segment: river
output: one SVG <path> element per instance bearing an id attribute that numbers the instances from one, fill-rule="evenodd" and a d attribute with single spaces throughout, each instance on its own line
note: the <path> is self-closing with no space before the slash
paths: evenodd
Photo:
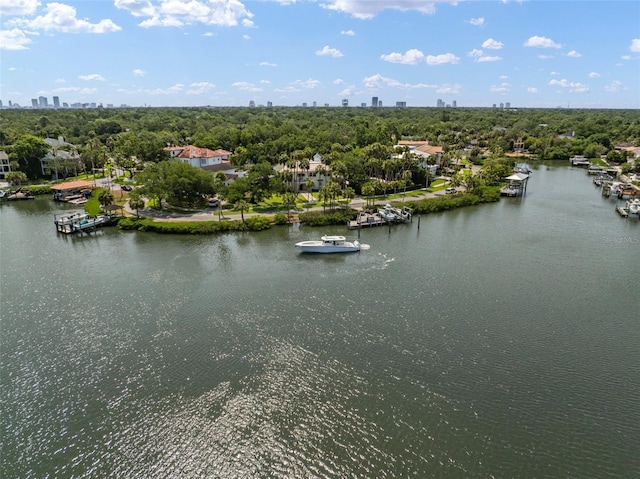
<path id="1" fill-rule="evenodd" d="M 352 255 L 318 256 L 300 254 L 293 243 L 326 233 L 355 235 L 344 228 L 276 227 L 264 232 L 194 237 L 165 236 L 106 228 L 91 236 L 75 237 L 56 234 L 52 218 L 62 207 L 46 199 L 0 206 L 2 451 L 0 476 L 4 478 L 463 478 L 630 478 L 640 472 L 640 221 L 617 216 L 613 200 L 603 198 L 583 170 L 549 164 L 535 167 L 525 197 L 422 217 L 411 224 L 362 230 L 360 240 L 371 248 Z"/>

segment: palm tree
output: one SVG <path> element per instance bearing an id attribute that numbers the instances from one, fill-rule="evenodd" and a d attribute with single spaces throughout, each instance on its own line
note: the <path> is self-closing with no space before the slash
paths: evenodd
<path id="1" fill-rule="evenodd" d="M 370 203 L 373 203 L 373 196 L 375 193 L 375 189 L 373 185 L 369 182 L 363 185 L 361 189 L 362 193 L 366 198 L 366 203 L 368 207 Z"/>
<path id="2" fill-rule="evenodd" d="M 137 190 L 135 190 L 130 194 L 129 203 L 129 207 L 136 211 L 136 215 L 139 219 L 139 210 L 145 208 L 145 202 L 143 198 L 142 198 Z"/>
<path id="3" fill-rule="evenodd" d="M 99 202 L 102 207 L 110 206 L 109 205 L 113 204 L 114 196 L 111 190 L 104 190 L 99 194 L 98 199 Z"/>
<path id="4" fill-rule="evenodd" d="M 406 170 L 402 172 L 402 178 L 404 185 L 403 201 L 404 203 L 404 198 L 406 194 L 406 191 L 407 183 L 411 180 L 412 174 L 410 170 Z"/>
<path id="5" fill-rule="evenodd" d="M 295 207 L 296 202 L 297 198 L 297 194 L 293 192 L 286 192 L 283 196 L 283 200 L 285 204 L 287 207 L 287 218 L 289 218 L 291 206 L 293 205 Z"/>
<path id="6" fill-rule="evenodd" d="M 240 199 L 234 203 L 234 208 L 240 211 L 241 213 L 241 218 L 243 223 L 245 222 L 244 215 L 244 211 L 249 209 L 249 204 L 246 200 L 242 199 Z"/>

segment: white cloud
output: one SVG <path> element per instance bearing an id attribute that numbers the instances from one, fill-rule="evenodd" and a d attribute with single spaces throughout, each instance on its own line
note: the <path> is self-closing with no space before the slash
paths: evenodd
<path id="1" fill-rule="evenodd" d="M 412 65 L 425 61 L 425 57 L 423 53 L 419 50 L 415 49 L 411 49 L 403 54 L 394 52 L 386 55 L 381 55 L 381 60 L 393 63 L 396 63 Z"/>
<path id="2" fill-rule="evenodd" d="M 245 34 L 241 37 L 245 40 L 250 40 L 251 38 L 251 36 L 247 34 Z"/>
<path id="3" fill-rule="evenodd" d="M 313 89 L 319 86 L 321 83 L 319 80 L 309 79 L 304 81 L 298 80 L 297 80 L 291 83 L 295 87 L 299 87 L 305 89 Z"/>
<path id="4" fill-rule="evenodd" d="M 23 31 L 17 28 L 14 28 L 10 30 L 0 30 L 0 50 L 23 50 L 28 49 L 28 45 L 33 42 Z"/>
<path id="5" fill-rule="evenodd" d="M 491 62 L 500 61 L 502 58 L 498 56 L 485 56 L 483 51 L 479 49 L 473 49 L 466 55 L 473 58 L 475 62 Z"/>
<path id="6" fill-rule="evenodd" d="M 239 24 L 250 29 L 255 26 L 251 19 L 253 15 L 240 0 L 211 1 L 201 0 L 161 0 L 157 7 L 148 0 L 116 0 L 116 7 L 120 8 L 129 12 L 135 17 L 149 17 L 138 25 L 145 28 L 156 27 L 178 27 L 186 25 L 197 24 L 228 26 L 235 26 Z"/>
<path id="7" fill-rule="evenodd" d="M 536 36 L 531 36 L 524 44 L 525 47 L 546 48 L 553 48 L 558 49 L 562 46 L 558 44 L 552 40 L 546 37 Z"/>
<path id="8" fill-rule="evenodd" d="M 324 46 L 321 50 L 316 51 L 316 55 L 321 56 L 328 56 L 336 58 L 338 57 L 342 57 L 344 55 L 338 49 L 332 48 L 331 48 L 327 45 L 328 46 Z"/>
<path id="9" fill-rule="evenodd" d="M 575 50 L 572 50 L 567 53 L 568 58 L 569 57 L 574 58 L 578 58 L 582 56 L 580 53 Z"/>
<path id="10" fill-rule="evenodd" d="M 538 92 L 538 88 L 534 87 L 528 87 L 527 90 L 528 93 L 536 93 Z"/>
<path id="11" fill-rule="evenodd" d="M 115 0 L 114 4 L 116 8 L 125 10 L 129 11 L 132 15 L 136 17 L 149 16 L 154 16 L 156 13 L 156 9 L 149 0 Z"/>
<path id="12" fill-rule="evenodd" d="M 502 49 L 504 45 L 502 42 L 490 38 L 484 41 L 481 47 L 488 49 Z"/>
<path id="13" fill-rule="evenodd" d="M 187 94 L 192 95 L 198 95 L 206 93 L 212 89 L 215 88 L 215 84 L 208 82 L 197 82 L 189 85 L 191 87 L 186 92 Z"/>
<path id="14" fill-rule="evenodd" d="M 504 82 L 499 85 L 491 85 L 490 87 L 490 91 L 494 93 L 505 93 L 510 91 L 511 84 Z"/>
<path id="15" fill-rule="evenodd" d="M 59 78 L 55 80 L 54 83 L 58 83 L 62 84 L 66 83 L 66 80 L 62 78 Z"/>
<path id="16" fill-rule="evenodd" d="M 551 71 L 550 74 L 552 76 L 556 76 L 560 74 L 560 73 L 555 71 Z"/>
<path id="17" fill-rule="evenodd" d="M 262 62 L 258 65 L 260 66 L 267 67 L 277 67 L 277 64 L 268 62 Z"/>
<path id="18" fill-rule="evenodd" d="M 548 84 L 552 86 L 557 86 L 569 89 L 570 92 L 585 93 L 589 91 L 589 88 L 585 85 L 578 82 L 570 82 L 565 79 L 558 80 L 552 79 Z"/>
<path id="19" fill-rule="evenodd" d="M 37 8 L 40 4 L 40 0 L 0 0 L 0 15 L 30 15 L 34 14 Z"/>
<path id="20" fill-rule="evenodd" d="M 53 90 L 54 93 L 76 93 L 80 95 L 84 95 L 95 94 L 98 90 L 95 88 L 79 87 L 64 87 L 58 88 Z"/>
<path id="21" fill-rule="evenodd" d="M 74 7 L 55 2 L 46 4 L 46 13 L 31 20 L 21 20 L 19 23 L 28 28 L 36 30 L 53 31 L 58 31 L 66 33 L 93 33 L 97 34 L 115 32 L 122 29 L 110 19 L 105 19 L 101 20 L 97 23 L 91 23 L 84 19 L 78 19 L 76 10 Z"/>
<path id="22" fill-rule="evenodd" d="M 422 0 L 383 0 L 373 1 L 351 0 L 329 0 L 320 4 L 322 8 L 343 12 L 360 19 L 370 19 L 387 9 L 403 11 L 416 11 L 426 14 L 434 14 L 436 9 L 436 3 L 456 4 L 456 0 L 432 0 L 428 1 Z"/>
<path id="23" fill-rule="evenodd" d="M 436 89 L 436 93 L 443 94 L 452 94 L 450 95 L 458 94 L 460 93 L 462 89 L 461 85 L 457 84 L 444 84 Z"/>
<path id="24" fill-rule="evenodd" d="M 546 60 L 554 58 L 553 55 L 547 55 L 542 54 L 538 55 L 538 58 L 542 60 Z"/>
<path id="25" fill-rule="evenodd" d="M 469 52 L 468 52 L 467 56 L 471 57 L 475 59 L 476 59 L 482 56 L 483 55 L 483 51 L 479 49 L 474 49 Z"/>
<path id="26" fill-rule="evenodd" d="M 640 53 L 640 38 L 635 38 L 637 39 L 632 39 L 631 45 L 629 46 L 629 50 L 635 53 Z"/>
<path id="27" fill-rule="evenodd" d="M 338 78 L 334 80 L 333 83 L 334 84 L 338 85 L 345 84 L 345 81 L 339 78 Z"/>
<path id="28" fill-rule="evenodd" d="M 353 36 L 355 36 L 355 32 L 354 31 L 350 29 L 350 30 L 343 30 L 339 33 L 342 35 Z"/>
<path id="29" fill-rule="evenodd" d="M 478 57 L 477 62 L 494 62 L 502 60 L 502 58 L 498 56 L 483 56 L 479 58 Z"/>
<path id="30" fill-rule="evenodd" d="M 595 72 L 590 72 L 588 75 L 589 78 L 597 78 L 601 76 L 599 73 Z"/>
<path id="31" fill-rule="evenodd" d="M 238 89 L 243 91 L 258 92 L 262 91 L 262 89 L 249 82 L 233 82 L 232 86 Z"/>
<path id="32" fill-rule="evenodd" d="M 622 82 L 615 80 L 610 83 L 604 87 L 605 91 L 612 93 L 615 93 L 620 91 L 624 89 L 624 86 Z"/>
<path id="33" fill-rule="evenodd" d="M 88 75 L 81 75 L 80 74 L 79 79 L 86 81 L 105 81 L 105 78 L 103 77 L 99 74 L 90 74 Z"/>
<path id="34" fill-rule="evenodd" d="M 145 90 L 146 93 L 153 95 L 168 95 L 177 93 L 181 92 L 184 88 L 183 84 L 179 83 L 165 89 L 159 88 L 151 90 Z"/>
<path id="35" fill-rule="evenodd" d="M 138 77 L 142 77 L 146 75 L 147 72 L 141 69 L 134 69 L 133 72 L 134 76 Z"/>
<path id="36" fill-rule="evenodd" d="M 472 18 L 469 22 L 471 25 L 483 27 L 485 23 L 485 21 L 484 17 L 480 17 L 476 18 Z"/>
<path id="37" fill-rule="evenodd" d="M 378 89 L 384 86 L 405 89 L 437 88 L 437 85 L 433 85 L 421 83 L 415 84 L 402 83 L 394 79 L 385 77 L 379 74 L 374 75 L 369 77 L 365 77 L 363 80 L 366 89 L 373 90 Z"/>
<path id="38" fill-rule="evenodd" d="M 433 56 L 434 55 L 428 55 L 426 59 L 427 65 L 453 64 L 457 64 L 459 62 L 460 58 L 451 53 L 442 54 Z"/>
<path id="39" fill-rule="evenodd" d="M 211 32 L 207 32 L 202 35 L 205 37 L 211 37 L 215 36 L 215 34 Z"/>

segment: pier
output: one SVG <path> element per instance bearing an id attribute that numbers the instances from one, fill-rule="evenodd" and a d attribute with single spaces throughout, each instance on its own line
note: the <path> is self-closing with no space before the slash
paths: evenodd
<path id="1" fill-rule="evenodd" d="M 71 234 L 79 232 L 85 232 L 89 233 L 96 230 L 99 227 L 104 226 L 109 223 L 112 218 L 112 215 L 102 215 L 92 218 L 90 218 L 88 214 L 83 212 L 75 212 L 62 215 L 58 215 L 54 216 L 54 224 L 58 233 Z"/>

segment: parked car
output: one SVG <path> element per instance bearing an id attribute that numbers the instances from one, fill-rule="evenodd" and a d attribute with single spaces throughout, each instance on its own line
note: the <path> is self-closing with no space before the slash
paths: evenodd
<path id="1" fill-rule="evenodd" d="M 453 194 L 457 193 L 457 189 L 453 187 L 450 187 L 445 189 L 445 194 Z"/>
<path id="2" fill-rule="evenodd" d="M 131 186 L 127 185 L 121 185 L 121 190 L 129 192 L 132 191 L 133 188 Z"/>
<path id="3" fill-rule="evenodd" d="M 218 199 L 209 199 L 208 204 L 208 206 L 212 208 L 216 208 L 220 206 L 220 203 Z"/>

